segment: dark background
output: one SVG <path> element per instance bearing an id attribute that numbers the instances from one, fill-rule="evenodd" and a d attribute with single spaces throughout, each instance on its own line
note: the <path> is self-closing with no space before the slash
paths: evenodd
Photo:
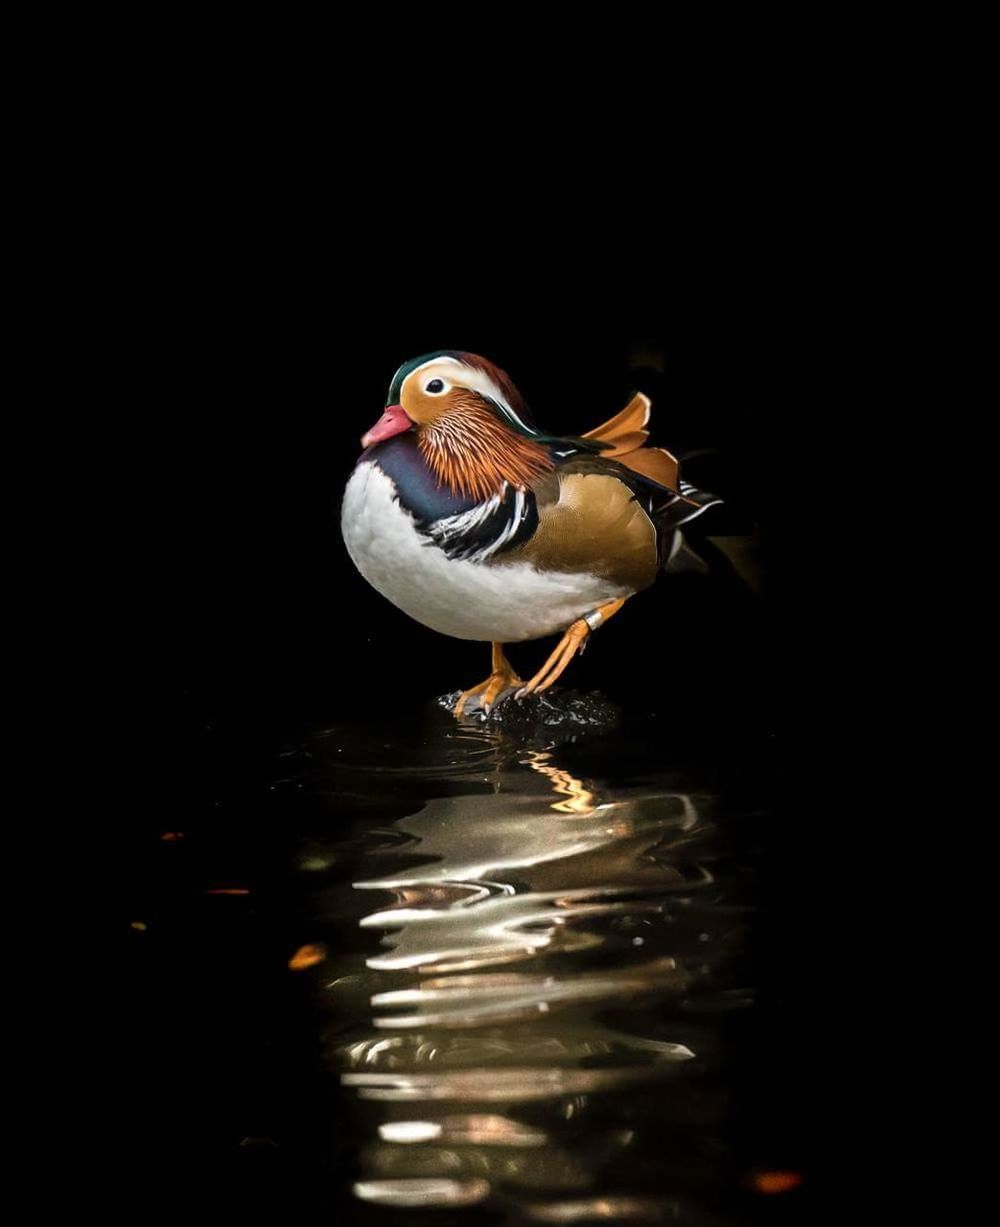
<path id="1" fill-rule="evenodd" d="M 757 534 L 766 553 L 769 591 L 778 597 L 791 574 L 782 553 L 802 501 L 810 495 L 795 464 L 795 437 L 816 405 L 796 404 L 805 361 L 800 327 L 790 332 L 792 306 L 777 292 L 709 277 L 681 294 L 663 263 L 637 253 L 539 276 L 537 267 L 490 269 L 480 294 L 473 256 L 465 283 L 458 254 L 417 260 L 411 286 L 401 269 L 386 277 L 384 264 L 354 266 L 351 274 L 290 259 L 276 267 L 246 265 L 231 234 L 218 252 L 207 234 L 155 260 L 142 304 L 142 326 L 132 325 L 124 365 L 143 386 L 144 407 L 125 426 L 133 461 L 122 475 L 135 494 L 131 515 L 118 523 L 137 582 L 132 596 L 144 630 L 136 649 L 150 665 L 202 692 L 217 693 L 224 706 L 290 703 L 299 713 L 306 696 L 348 708 L 381 701 L 386 687 L 427 694 L 473 683 L 483 671 L 483 649 L 441 640 L 396 614 L 355 572 L 339 539 L 339 498 L 358 453 L 358 438 L 380 415 L 392 371 L 408 357 L 441 347 L 480 351 L 510 372 L 545 428 L 580 433 L 617 412 L 638 386 L 654 398 L 653 439 L 684 458 L 686 479 L 725 497 L 726 507 L 703 522 L 704 532 Z M 714 603 L 680 620 L 697 641 L 676 652 L 667 604 L 655 596 L 629 608 L 630 633 L 615 631 L 615 676 L 672 688 L 691 665 L 704 691 L 706 670 L 760 655 L 766 644 L 741 640 L 747 628 Z M 600 685 L 608 679 L 602 653 L 594 652 L 586 665 Z M 539 654 L 538 644 L 517 654 L 526 666 Z M 684 599 L 700 600 L 699 587 L 683 583 Z"/>
<path id="2" fill-rule="evenodd" d="M 600 688 L 621 704 L 666 703 L 735 737 L 748 720 L 767 730 L 774 756 L 777 798 L 763 881 L 768 908 L 759 930 L 759 1068 L 744 1090 L 762 1161 L 804 1169 L 824 1200 L 871 1172 L 862 1156 L 854 1033 L 869 964 L 844 958 L 857 917 L 845 912 L 845 805 L 858 823 L 865 789 L 852 741 L 851 642 L 841 615 L 855 581 L 832 563 L 843 547 L 842 488 L 864 435 L 865 405 L 844 406 L 831 389 L 852 339 L 849 299 L 836 292 L 813 234 L 759 234 L 734 257 L 725 243 L 693 246 L 666 226 L 606 232 L 600 248 L 584 225 L 554 259 L 548 232 L 510 250 L 502 226 L 463 239 L 400 233 L 385 216 L 327 233 L 320 215 L 282 206 L 274 217 L 230 203 L 179 223 L 166 208 L 135 232 L 136 260 L 120 271 L 108 414 L 111 482 L 101 489 L 115 559 L 102 641 L 113 643 L 122 781 L 130 801 L 113 827 L 123 909 L 134 907 L 150 884 L 141 842 L 219 781 L 257 773 L 282 736 L 315 720 L 419 709 L 431 697 L 485 677 L 486 649 L 435 637 L 391 608 L 354 572 L 338 534 L 339 501 L 363 432 L 380 416 L 392 371 L 405 359 L 439 347 L 478 351 L 507 369 L 546 428 L 578 433 L 612 416 L 638 386 L 653 396 L 653 440 L 690 459 L 685 476 L 727 500 L 705 531 L 751 535 L 760 543 L 763 591 L 757 599 L 726 575 L 664 583 L 631 603 L 574 666 L 567 685 Z M 137 1173 L 172 1172 L 178 1190 L 206 1183 L 220 1200 L 259 1197 L 216 1164 L 212 1141 L 226 1108 L 190 1108 L 204 1079 L 233 1094 L 262 1046 L 276 1052 L 270 1093 L 284 1119 L 320 1120 L 325 1105 L 310 1101 L 293 1051 L 308 1052 L 308 1005 L 258 983 L 259 1031 L 231 1039 L 220 1017 L 200 1030 L 185 1000 L 166 1002 L 140 969 L 119 1013 L 122 1067 Z M 205 964 L 190 985 L 225 1013 L 226 992 Z M 533 669 L 547 647 L 537 644 L 512 648 L 514 663 Z M 170 993 L 185 992 L 184 961 L 169 967 Z M 203 1143 L 196 1163 L 182 1140 L 193 1132 Z M 268 1192 L 282 1205 L 283 1168 Z M 152 1047 L 171 1055 L 149 1063 Z"/>

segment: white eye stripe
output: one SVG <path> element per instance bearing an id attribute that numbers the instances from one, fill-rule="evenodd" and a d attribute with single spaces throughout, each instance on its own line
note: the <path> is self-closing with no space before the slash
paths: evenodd
<path id="1" fill-rule="evenodd" d="M 424 370 L 429 366 L 446 363 L 458 366 L 464 365 L 457 359 L 448 355 L 438 355 L 438 356 L 430 358 L 412 371 L 411 374 L 415 374 L 422 370 Z"/>
<path id="2" fill-rule="evenodd" d="M 449 364 L 460 368 L 462 386 L 478 392 L 497 403 L 526 434 L 533 433 L 514 410 L 499 387 L 485 371 L 471 367 L 448 355 L 439 355 L 428 360 L 410 372 L 403 384 L 404 389 L 409 380 L 429 367 Z M 450 385 L 445 381 L 447 390 Z"/>

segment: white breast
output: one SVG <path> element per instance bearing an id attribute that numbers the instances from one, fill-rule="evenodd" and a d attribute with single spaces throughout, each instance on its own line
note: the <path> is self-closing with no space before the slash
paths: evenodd
<path id="1" fill-rule="evenodd" d="M 413 517 L 398 502 L 392 480 L 370 461 L 357 467 L 348 482 L 342 508 L 342 532 L 349 554 L 360 572 L 383 596 L 415 620 L 443 634 L 465 639 L 506 643 L 543 637 L 559 632 L 603 602 L 629 594 L 629 590 L 589 574 L 541 573 L 526 561 L 490 564 L 450 558 L 417 531 Z"/>

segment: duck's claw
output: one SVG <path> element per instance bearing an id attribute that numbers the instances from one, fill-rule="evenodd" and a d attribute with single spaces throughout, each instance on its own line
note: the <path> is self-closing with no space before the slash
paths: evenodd
<path id="1" fill-rule="evenodd" d="M 549 688 L 562 674 L 576 653 L 583 650 L 591 629 L 585 620 L 581 619 L 571 624 L 555 649 L 542 667 L 517 693 L 515 697 L 519 700 L 533 693 L 539 693 Z"/>
<path id="2" fill-rule="evenodd" d="M 505 671 L 495 672 L 484 682 L 462 693 L 452 710 L 456 718 L 462 715 L 468 702 L 479 696 L 481 709 L 487 714 L 491 711 L 497 699 L 503 692 L 523 685 L 523 680 L 511 669 Z"/>
<path id="3" fill-rule="evenodd" d="M 533 693 L 539 693 L 549 688 L 561 676 L 576 653 L 582 653 L 589 639 L 590 634 L 620 610 L 624 604 L 625 598 L 618 598 L 602 605 L 571 624 L 555 649 L 537 674 L 521 687 L 515 697 L 520 700 Z"/>

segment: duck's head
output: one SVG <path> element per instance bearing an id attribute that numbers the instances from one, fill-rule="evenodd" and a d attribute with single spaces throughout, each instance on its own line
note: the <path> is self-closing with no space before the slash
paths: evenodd
<path id="1" fill-rule="evenodd" d="M 392 378 L 383 417 L 361 438 L 365 449 L 407 431 L 415 431 L 420 449 L 441 483 L 469 495 L 486 498 L 498 490 L 504 481 L 522 486 L 552 465 L 546 448 L 536 440 L 538 434 L 529 423 L 522 398 L 507 374 L 483 357 L 460 351 L 440 351 L 403 363 Z"/>
<path id="2" fill-rule="evenodd" d="M 486 359 L 474 354 L 457 351 L 438 351 L 408 361 L 399 367 L 392 379 L 383 416 L 362 438 L 362 446 L 367 447 L 407 430 L 420 430 L 445 424 L 450 417 L 459 418 L 476 404 L 494 413 L 499 422 L 529 437 L 535 433 L 529 424 L 523 400 L 507 374 Z"/>

